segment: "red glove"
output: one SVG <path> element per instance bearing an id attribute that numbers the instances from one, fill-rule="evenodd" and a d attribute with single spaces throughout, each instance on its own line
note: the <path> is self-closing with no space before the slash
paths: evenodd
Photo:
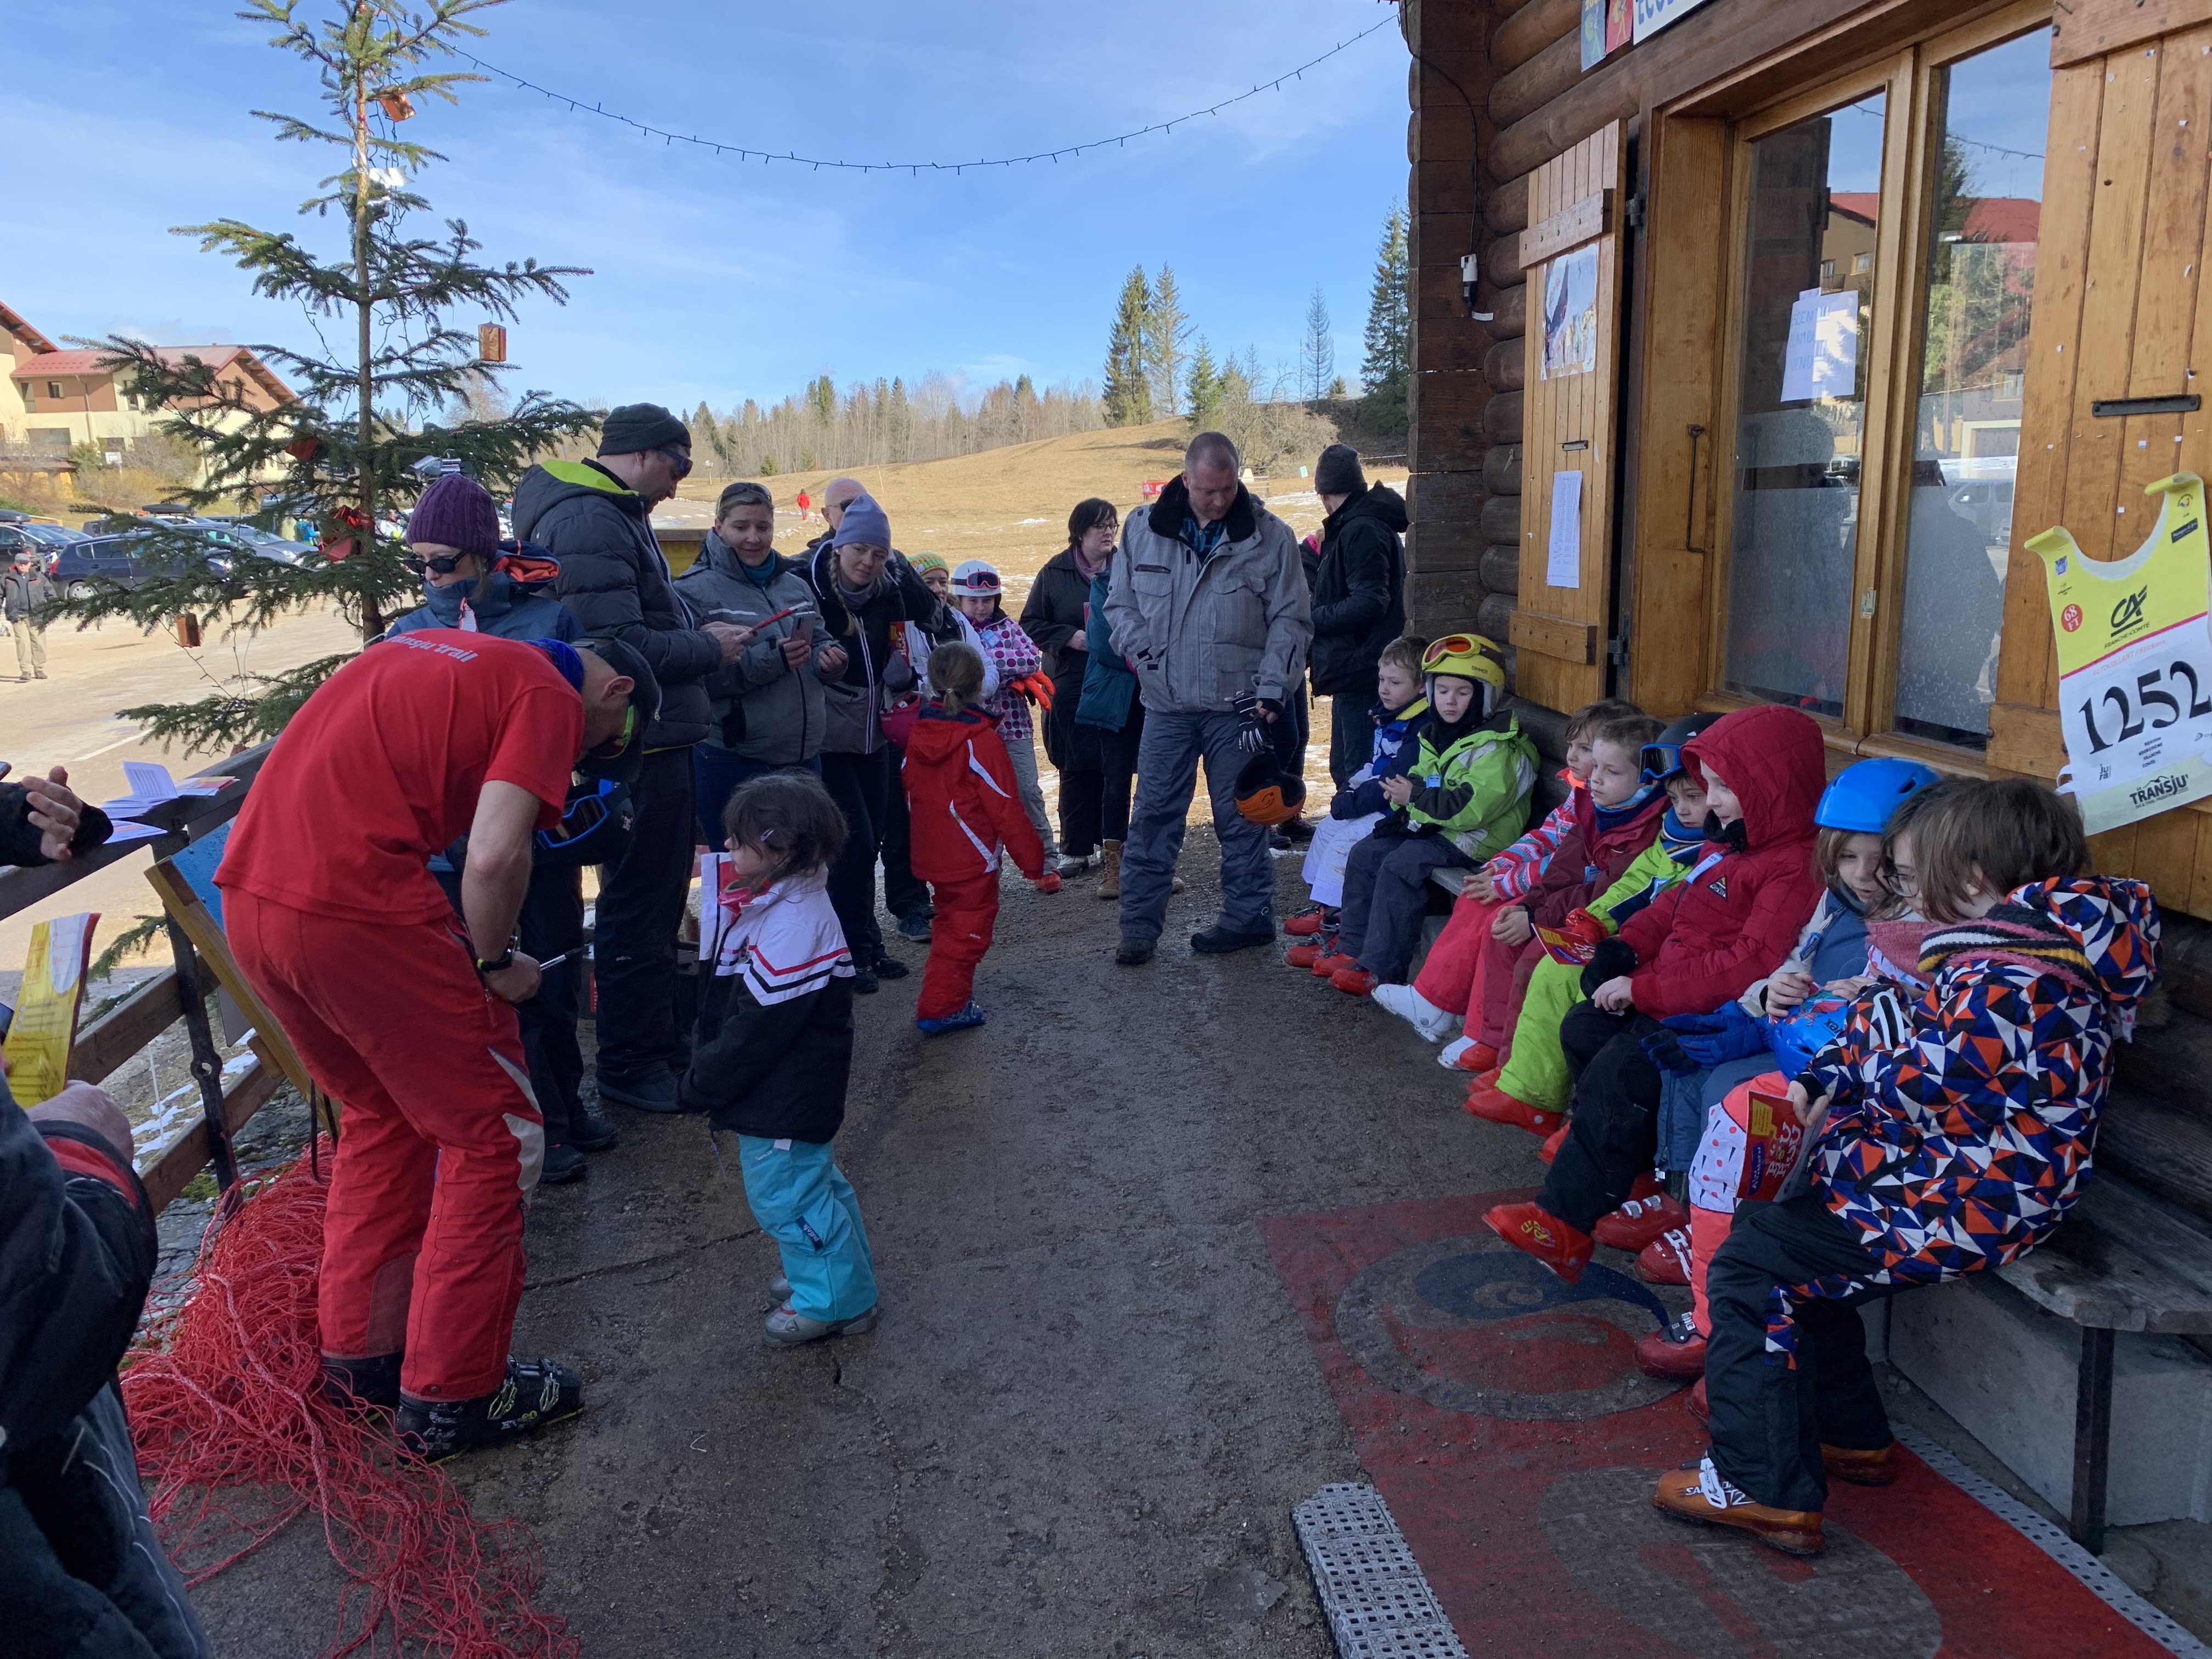
<path id="1" fill-rule="evenodd" d="M 1559 931 L 1565 937 L 1579 944 L 1594 945 L 1611 937 L 1610 930 L 1605 923 L 1586 908 L 1576 908 L 1565 918 Z"/>
<path id="2" fill-rule="evenodd" d="M 1054 704 L 1054 686 L 1050 677 L 1039 669 L 1010 682 L 1009 688 L 1019 694 L 1030 702 L 1049 711 Z"/>

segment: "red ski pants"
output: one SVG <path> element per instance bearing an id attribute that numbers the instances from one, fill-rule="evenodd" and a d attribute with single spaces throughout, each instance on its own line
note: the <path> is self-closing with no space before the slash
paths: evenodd
<path id="1" fill-rule="evenodd" d="M 342 1103 L 342 1132 L 332 1166 L 318 1294 L 322 1351 L 345 1359 L 404 1352 L 400 1386 L 417 1399 L 474 1399 L 500 1386 L 524 1279 L 524 1205 L 538 1176 L 544 1140 L 513 1009 L 484 990 L 467 944 L 451 918 L 417 924 L 374 924 L 307 914 L 234 889 L 224 891 L 224 927 L 241 969 L 285 1031 L 318 1086 Z"/>
<path id="2" fill-rule="evenodd" d="M 1432 1006 L 1464 1016 L 1464 1035 L 1503 1051 L 1507 1048 L 1528 975 L 1522 974 L 1516 987 L 1516 967 L 1526 951 L 1541 947 L 1507 945 L 1492 939 L 1491 930 L 1498 912 L 1518 901 L 1482 901 L 1466 895 L 1457 900 L 1441 934 L 1432 945 L 1413 984 L 1417 992 Z"/>
<path id="3" fill-rule="evenodd" d="M 932 925 L 931 942 L 916 1008 L 917 1018 L 943 1018 L 958 1012 L 970 1000 L 975 970 L 990 946 L 1000 901 L 1000 872 L 996 870 L 953 881 L 933 881 L 935 912 Z"/>

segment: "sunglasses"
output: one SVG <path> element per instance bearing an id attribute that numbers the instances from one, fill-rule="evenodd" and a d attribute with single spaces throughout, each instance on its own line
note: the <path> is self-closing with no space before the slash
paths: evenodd
<path id="1" fill-rule="evenodd" d="M 429 558 L 410 555 L 402 556 L 403 567 L 417 576 L 430 573 L 450 574 L 457 568 L 462 559 L 471 556 L 465 552 Z"/>
<path id="2" fill-rule="evenodd" d="M 694 464 L 689 453 L 665 447 L 656 447 L 656 452 L 667 459 L 675 469 L 675 479 L 679 483 L 688 477 L 693 468 Z"/>

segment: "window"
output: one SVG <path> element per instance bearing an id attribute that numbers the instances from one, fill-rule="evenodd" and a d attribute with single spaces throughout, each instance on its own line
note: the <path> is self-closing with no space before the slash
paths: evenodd
<path id="1" fill-rule="evenodd" d="M 2033 292 L 2051 77 L 2049 32 L 2039 31 L 1938 69 L 1934 78 L 1932 122 L 1941 146 L 1927 208 L 1927 261 L 1919 306 L 1920 361 L 1894 717 L 1899 732 L 1978 748 L 1986 745 L 2009 549 L 2021 394 Z"/>
<path id="2" fill-rule="evenodd" d="M 38 407 L 33 383 L 27 380 L 17 383 L 24 408 L 27 411 L 33 411 Z"/>
<path id="3" fill-rule="evenodd" d="M 46 396 L 51 399 L 60 400 L 64 394 L 59 381 L 51 380 L 46 382 Z"/>
<path id="4" fill-rule="evenodd" d="M 2017 10 L 1905 52 L 1826 94 L 1808 93 L 1738 125 L 1735 143 L 1735 263 L 1725 331 L 1723 484 L 1725 615 L 1714 622 L 1717 690 L 1739 698 L 1788 703 L 1830 720 L 1852 738 L 1880 734 L 1976 750 L 1986 748 L 2010 543 L 2051 82 L 2049 27 L 2003 37 L 2033 18 Z"/>
<path id="5" fill-rule="evenodd" d="M 1849 660 L 1867 356 L 1860 349 L 1872 303 L 1872 276 L 1862 273 L 1832 291 L 1821 278 L 1874 241 L 1879 224 L 1885 97 L 1880 93 L 1760 137 L 1751 144 L 1741 307 L 1725 686 L 1733 692 L 1841 715 Z"/>

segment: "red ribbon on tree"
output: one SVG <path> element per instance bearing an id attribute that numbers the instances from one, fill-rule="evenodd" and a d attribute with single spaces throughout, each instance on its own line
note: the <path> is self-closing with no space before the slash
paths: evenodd
<path id="1" fill-rule="evenodd" d="M 357 550 L 358 538 L 370 532 L 373 526 L 370 519 L 357 507 L 338 507 L 333 513 L 331 524 L 325 529 L 323 538 L 324 556 L 333 562 L 343 560 Z"/>

